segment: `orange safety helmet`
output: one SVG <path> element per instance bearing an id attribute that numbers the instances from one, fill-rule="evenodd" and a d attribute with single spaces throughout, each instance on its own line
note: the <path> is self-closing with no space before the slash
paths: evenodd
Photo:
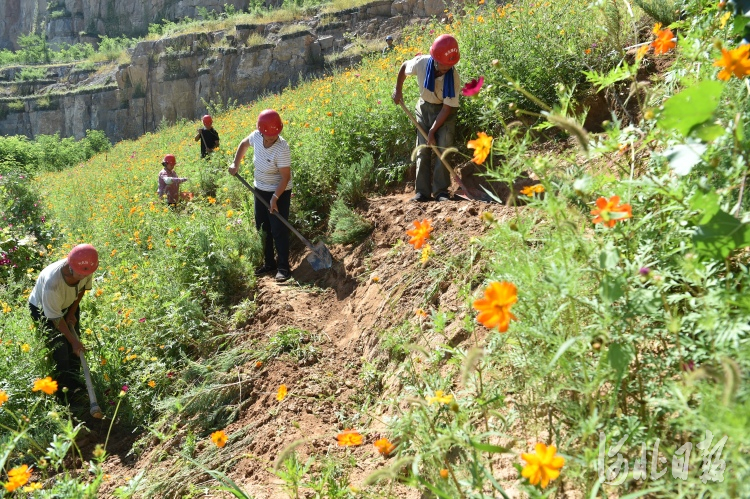
<path id="1" fill-rule="evenodd" d="M 166 166 L 167 165 L 172 165 L 172 166 L 176 165 L 176 157 L 172 154 L 166 154 L 162 162 L 162 165 Z"/>
<path id="2" fill-rule="evenodd" d="M 212 117 L 209 115 L 204 115 L 202 118 L 202 122 L 205 127 L 211 127 L 213 122 Z"/>
<path id="3" fill-rule="evenodd" d="M 283 128 L 283 123 L 278 113 L 272 109 L 263 110 L 258 117 L 257 126 L 262 135 L 271 136 L 279 135 Z"/>
<path id="4" fill-rule="evenodd" d="M 460 59 L 460 55 L 457 40 L 452 35 L 444 34 L 437 37 L 430 48 L 430 54 L 435 61 L 444 65 L 453 66 L 458 63 Z"/>
<path id="5" fill-rule="evenodd" d="M 71 250 L 67 258 L 68 263 L 71 269 L 78 274 L 87 276 L 93 273 L 98 267 L 98 252 L 91 244 L 79 244 Z"/>

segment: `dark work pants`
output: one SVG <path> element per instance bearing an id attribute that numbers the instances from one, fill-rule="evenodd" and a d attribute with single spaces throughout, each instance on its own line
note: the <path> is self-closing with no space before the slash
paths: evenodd
<path id="1" fill-rule="evenodd" d="M 424 147 L 418 150 L 416 161 L 416 182 L 415 188 L 416 192 L 428 196 L 433 192 L 436 196 L 442 192 L 447 194 L 451 183 L 450 174 L 441 161 L 432 151 L 430 147 Z M 419 99 L 415 111 L 417 121 L 421 126 L 427 134 L 443 107 L 443 104 L 432 104 Z M 435 135 L 437 149 L 442 153 L 445 148 L 454 146 L 456 113 L 454 112 L 446 120 Z M 422 136 L 421 132 L 417 131 L 417 146 L 426 145 L 427 141 Z"/>
<path id="2" fill-rule="evenodd" d="M 281 270 L 290 271 L 289 258 L 289 229 L 256 198 L 254 204 L 256 228 L 260 234 L 263 243 L 264 257 L 264 265 L 271 267 L 275 267 Z M 291 201 L 291 190 L 286 190 L 277 201 L 278 213 L 288 221 Z M 262 191 L 256 189 L 256 193 L 270 204 L 274 192 Z M 277 259 L 274 258 L 274 244 L 276 249 Z"/>
<path id="3" fill-rule="evenodd" d="M 58 382 L 59 389 L 57 393 L 60 398 L 65 398 L 61 389 L 65 387 L 72 391 L 78 388 L 83 388 L 80 378 L 81 367 L 80 358 L 73 353 L 71 345 L 61 332 L 54 326 L 53 322 L 45 317 L 40 309 L 29 302 L 30 313 L 33 320 L 39 328 L 44 332 L 47 346 L 52 354 L 52 357 L 56 365 L 56 371 L 52 377 Z M 80 307 L 76 312 L 77 325 L 80 319 Z"/>

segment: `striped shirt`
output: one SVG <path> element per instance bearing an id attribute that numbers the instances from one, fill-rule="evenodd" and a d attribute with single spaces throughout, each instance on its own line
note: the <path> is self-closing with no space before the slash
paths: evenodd
<path id="1" fill-rule="evenodd" d="M 275 191 L 282 179 L 279 168 L 291 168 L 291 160 L 290 149 L 287 142 L 280 136 L 276 142 L 270 147 L 266 148 L 263 143 L 263 137 L 259 131 L 255 130 L 246 138 L 253 149 L 254 175 L 254 186 L 258 189 L 264 191 L 271 192 Z M 290 190 L 292 186 L 291 178 L 285 190 Z"/>

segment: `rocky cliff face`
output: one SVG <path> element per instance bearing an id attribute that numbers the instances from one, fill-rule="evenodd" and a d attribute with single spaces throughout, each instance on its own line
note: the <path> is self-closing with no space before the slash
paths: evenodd
<path id="1" fill-rule="evenodd" d="M 279 34 L 290 29 L 277 23 L 264 25 L 238 25 L 232 34 L 220 32 L 186 34 L 167 39 L 139 42 L 132 55 L 132 62 L 108 72 L 72 70 L 68 65 L 48 69 L 48 80 L 19 84 L 14 81 L 16 69 L 11 68 L 0 72 L 0 107 L 0 133 L 6 135 L 25 135 L 33 138 L 40 134 L 83 137 L 87 129 L 103 130 L 112 141 L 134 138 L 153 130 L 163 121 L 172 122 L 182 118 L 195 120 L 206 111 L 201 99 L 208 101 L 218 95 L 245 103 L 267 92 L 276 92 L 297 81 L 300 76 L 311 76 L 321 73 L 327 64 L 350 64 L 354 61 L 334 57 L 348 44 L 344 33 L 355 33 L 363 37 L 381 37 L 395 32 L 414 19 L 441 15 L 446 7 L 442 0 L 378 0 L 361 7 L 327 15 L 325 25 L 317 18 L 294 26 L 290 33 Z"/>
<path id="2" fill-rule="evenodd" d="M 244 11 L 249 5 L 249 0 L 150 0 L 146 1 L 86 0 L 3 0 L 0 4 L 0 48 L 17 48 L 18 34 L 28 34 L 34 28 L 46 31 L 49 42 L 53 44 L 64 42 L 72 44 L 77 42 L 94 40 L 97 35 L 118 36 L 125 35 L 133 37 L 145 35 L 148 31 L 148 25 L 165 19 L 175 21 L 185 17 L 197 18 L 199 6 L 212 11 L 223 12 L 227 4 Z"/>

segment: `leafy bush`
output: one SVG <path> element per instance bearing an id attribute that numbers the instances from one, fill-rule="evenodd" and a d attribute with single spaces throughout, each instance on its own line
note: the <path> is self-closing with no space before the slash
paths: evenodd
<path id="1" fill-rule="evenodd" d="M 329 230 L 331 243 L 340 244 L 347 244 L 360 242 L 363 239 L 372 231 L 373 225 L 366 219 L 348 207 L 343 200 L 337 199 L 331 210 L 329 218 Z"/>
<path id="2" fill-rule="evenodd" d="M 31 81 L 44 79 L 46 76 L 46 69 L 39 67 L 23 67 L 20 72 L 16 73 L 15 79 L 18 81 Z"/>
<path id="3" fill-rule="evenodd" d="M 336 190 L 341 199 L 349 206 L 355 206 L 364 199 L 373 186 L 375 174 L 374 163 L 372 156 L 366 153 L 359 162 L 345 165 L 341 167 L 339 181 Z"/>

